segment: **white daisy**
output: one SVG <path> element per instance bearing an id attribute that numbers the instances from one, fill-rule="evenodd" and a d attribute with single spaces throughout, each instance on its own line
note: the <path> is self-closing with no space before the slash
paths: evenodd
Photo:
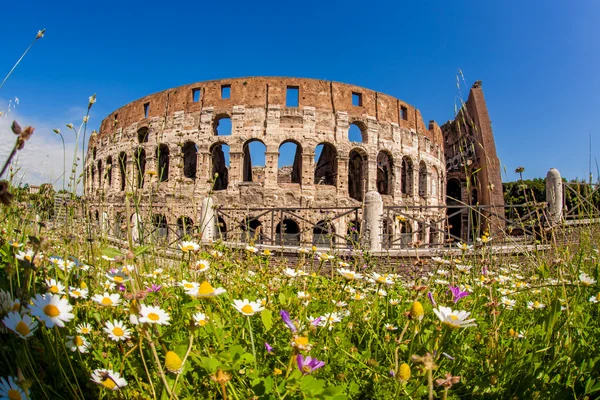
<path id="1" fill-rule="evenodd" d="M 599 301 L 600 295 L 595 295 L 597 296 L 592 296 L 589 298 L 589 302 L 593 303 L 594 304 L 598 303 Z"/>
<path id="2" fill-rule="evenodd" d="M 504 295 L 501 299 L 501 304 L 503 304 L 504 305 L 506 309 L 512 310 L 516 303 L 516 300 L 510 299 L 505 296 Z"/>
<path id="3" fill-rule="evenodd" d="M 20 251 L 16 254 L 16 257 L 18 260 L 31 262 L 35 254 L 33 250 L 27 250 L 26 252 Z"/>
<path id="4" fill-rule="evenodd" d="M 528 302 L 527 303 L 527 308 L 531 310 L 538 309 L 542 309 L 546 307 L 546 305 L 537 301 L 534 302 L 530 301 Z"/>
<path id="5" fill-rule="evenodd" d="M 200 247 L 197 242 L 189 241 L 182 241 L 178 246 L 181 250 L 181 251 L 186 253 L 191 251 L 194 252 L 199 251 Z"/>
<path id="6" fill-rule="evenodd" d="M 68 302 L 67 298 L 61 299 L 60 295 L 38 294 L 32 299 L 31 314 L 44 322 L 47 328 L 52 328 L 56 325 L 61 328 L 65 326 L 65 322 L 68 322 L 74 318 L 74 314 L 71 313 L 73 307 Z"/>
<path id="7" fill-rule="evenodd" d="M 387 322 L 384 326 L 385 329 L 389 331 L 394 331 L 398 329 L 398 327 L 392 324 L 388 323 Z"/>
<path id="8" fill-rule="evenodd" d="M 438 257 L 432 257 L 431 261 L 432 260 L 435 263 L 441 265 L 446 265 L 451 264 L 451 261 L 443 259 L 444 258 Z"/>
<path id="9" fill-rule="evenodd" d="M 95 383 L 100 385 L 107 389 L 115 391 L 120 389 L 126 386 L 127 384 L 126 380 L 120 376 L 120 374 L 111 370 L 103 369 L 97 369 L 92 372 L 91 380 Z"/>
<path id="10" fill-rule="evenodd" d="M 62 283 L 57 281 L 54 279 L 49 279 L 45 281 L 49 293 L 54 294 L 58 294 L 62 295 L 65 294 L 65 287 Z"/>
<path id="11" fill-rule="evenodd" d="M 297 294 L 297 297 L 301 299 L 310 299 L 311 297 L 312 296 L 308 293 L 301 291 L 300 290 Z"/>
<path id="12" fill-rule="evenodd" d="M 29 399 L 28 391 L 22 389 L 18 384 L 18 378 L 10 376 L 8 378 L 0 377 L 0 398 L 10 400 L 22 400 Z"/>
<path id="13" fill-rule="evenodd" d="M 366 297 L 365 296 L 363 293 L 357 292 L 352 297 L 353 300 L 358 301 L 362 300 Z"/>
<path id="14" fill-rule="evenodd" d="M 67 336 L 68 342 L 67 340 L 66 346 L 73 352 L 79 351 L 81 353 L 87 353 L 88 351 L 89 343 L 85 337 L 78 335 L 74 335 L 76 336 Z"/>
<path id="15" fill-rule="evenodd" d="M 198 288 L 193 288 L 185 291 L 189 296 L 196 297 L 213 297 L 225 293 L 226 291 L 223 287 L 218 288 L 214 288 L 208 281 L 205 281 L 200 284 Z"/>
<path id="16" fill-rule="evenodd" d="M 371 272 L 371 280 L 369 281 L 380 284 L 385 284 L 390 285 L 394 283 L 394 282 L 390 275 L 388 274 L 379 274 L 375 272 Z"/>
<path id="17" fill-rule="evenodd" d="M 581 273 L 579 276 L 579 280 L 580 280 L 582 285 L 586 286 L 590 286 L 595 284 L 596 282 L 597 281 L 585 273 Z"/>
<path id="18" fill-rule="evenodd" d="M 127 328 L 125 326 L 123 322 L 116 320 L 111 321 L 107 321 L 103 330 L 108 334 L 109 338 L 115 341 L 125 341 L 131 337 L 131 331 Z"/>
<path id="19" fill-rule="evenodd" d="M 438 309 L 433 308 L 433 311 L 440 320 L 443 323 L 452 328 L 463 328 L 467 327 L 476 326 L 475 319 L 466 319 L 470 316 L 470 312 L 464 311 L 453 310 L 449 307 L 439 306 Z"/>
<path id="20" fill-rule="evenodd" d="M 337 271 L 347 280 L 351 281 L 352 280 L 358 280 L 363 278 L 363 275 L 347 269 L 343 268 L 339 268 Z"/>
<path id="21" fill-rule="evenodd" d="M 293 278 L 299 276 L 299 271 L 293 269 L 288 267 L 283 271 L 284 275 L 289 276 L 287 277 Z"/>
<path id="22" fill-rule="evenodd" d="M 193 319 L 196 324 L 197 325 L 202 327 L 206 325 L 208 323 L 209 319 L 205 314 L 201 312 L 197 312 L 197 313 L 193 315 Z"/>
<path id="23" fill-rule="evenodd" d="M 198 272 L 204 272 L 208 270 L 210 266 L 210 262 L 207 260 L 200 260 L 196 262 L 195 266 L 195 270 Z"/>
<path id="24" fill-rule="evenodd" d="M 179 284 L 185 291 L 190 290 L 192 290 L 197 291 L 200 285 L 201 284 L 199 284 L 195 282 L 189 282 L 185 280 L 182 280 Z"/>
<path id="25" fill-rule="evenodd" d="M 73 298 L 78 298 L 87 299 L 88 295 L 88 290 L 87 288 L 83 288 L 69 287 L 69 296 Z"/>
<path id="26" fill-rule="evenodd" d="M 139 323 L 147 323 L 163 325 L 169 325 L 170 315 L 160 308 L 155 306 L 151 306 L 141 305 Z"/>
<path id="27" fill-rule="evenodd" d="M 92 330 L 91 326 L 87 323 L 82 323 L 78 325 L 76 329 L 76 332 L 82 335 L 90 334 L 92 331 Z"/>
<path id="28" fill-rule="evenodd" d="M 115 258 L 109 257 L 105 255 L 102 255 L 101 258 L 107 261 L 115 261 Z"/>
<path id="29" fill-rule="evenodd" d="M 110 307 L 111 306 L 117 306 L 121 301 L 120 295 L 118 294 L 110 294 L 107 292 L 105 292 L 104 295 L 99 295 L 101 294 L 94 295 L 91 299 L 102 306 Z"/>
<path id="30" fill-rule="evenodd" d="M 393 298 L 395 299 L 389 299 L 389 303 L 394 306 L 400 304 L 400 299 Z"/>
<path id="31" fill-rule="evenodd" d="M 110 272 L 106 273 L 106 277 L 112 281 L 118 284 L 122 284 L 130 280 L 130 276 L 125 273 L 121 271 L 116 271 L 112 270 L 115 272 Z"/>
<path id="32" fill-rule="evenodd" d="M 462 243 L 457 243 L 457 247 L 462 251 L 467 251 L 472 249 L 473 247 L 474 246 L 464 243 L 460 242 Z"/>
<path id="33" fill-rule="evenodd" d="M 256 253 L 258 252 L 258 248 L 257 248 L 253 246 L 247 245 L 245 249 L 247 251 L 252 253 Z"/>
<path id="34" fill-rule="evenodd" d="M 241 300 L 236 299 L 232 305 L 241 313 L 246 316 L 251 316 L 265 309 L 259 301 L 251 302 L 247 299 Z"/>
<path id="35" fill-rule="evenodd" d="M 22 339 L 26 339 L 34 334 L 33 333 L 37 328 L 38 324 L 36 320 L 33 319 L 27 314 L 22 315 L 18 312 L 12 311 L 6 315 L 2 321 L 5 327 L 13 331 L 16 335 Z"/>

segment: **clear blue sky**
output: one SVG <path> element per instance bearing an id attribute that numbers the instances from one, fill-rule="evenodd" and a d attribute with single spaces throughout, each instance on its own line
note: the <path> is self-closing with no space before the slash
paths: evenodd
<path id="1" fill-rule="evenodd" d="M 21 100 L 13 115 L 37 124 L 38 148 L 58 149 L 57 159 L 63 155 L 50 128 L 81 120 L 90 94 L 97 93 L 98 102 L 94 105 L 90 122 L 94 129 L 110 111 L 147 94 L 191 82 L 229 77 L 264 75 L 295 76 L 333 80 L 360 85 L 398 97 L 419 108 L 426 122 L 432 118 L 440 124 L 453 117 L 458 69 L 463 71 L 468 85 L 482 79 L 500 159 L 507 171 L 504 181 L 516 180 L 515 167 L 525 166 L 525 177 L 545 176 L 548 169 L 556 166 L 566 178 L 586 177 L 588 169 L 588 135 L 592 133 L 592 169 L 596 180 L 595 156 L 600 159 L 600 2 L 587 0 L 573 2 L 555 1 L 400 1 L 207 2 L 148 1 L 44 2 L 7 1 L 2 7 L 0 75 L 4 76 L 41 27 L 47 29 L 45 38 L 38 41 L 0 93 L 0 108 L 16 96 Z M 23 154 L 23 162 L 32 159 Z"/>

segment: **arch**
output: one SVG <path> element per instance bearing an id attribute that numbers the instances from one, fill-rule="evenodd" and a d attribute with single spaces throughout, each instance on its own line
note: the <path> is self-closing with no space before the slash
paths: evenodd
<path id="1" fill-rule="evenodd" d="M 154 238 L 159 241 L 168 241 L 168 225 L 166 216 L 162 214 L 155 214 L 152 218 L 153 226 L 154 228 L 153 233 Z"/>
<path id="2" fill-rule="evenodd" d="M 138 129 L 137 134 L 138 143 L 142 144 L 143 143 L 147 143 L 149 140 L 149 131 L 148 127 L 142 127 Z"/>
<path id="3" fill-rule="evenodd" d="M 402 194 L 413 196 L 413 164 L 411 158 L 405 155 L 402 160 L 401 188 Z"/>
<path id="4" fill-rule="evenodd" d="M 393 195 L 393 187 L 394 177 L 393 159 L 391 155 L 386 151 L 380 151 L 377 156 L 377 179 L 376 184 L 377 190 L 380 194 L 385 195 Z"/>
<path id="5" fill-rule="evenodd" d="M 243 182 L 257 182 L 261 183 L 264 182 L 266 159 L 266 146 L 260 139 L 251 139 L 243 144 Z"/>
<path id="6" fill-rule="evenodd" d="M 93 164 L 90 166 L 91 184 L 91 188 L 93 191 L 94 187 L 95 175 L 95 170 Z"/>
<path id="7" fill-rule="evenodd" d="M 438 168 L 432 167 L 431 176 L 431 194 L 430 194 L 432 198 L 437 199 L 439 196 L 439 175 L 437 169 Z"/>
<path id="8" fill-rule="evenodd" d="M 251 242 L 259 244 L 263 242 L 262 224 L 257 218 L 253 217 L 247 217 L 243 222 L 241 226 L 242 233 L 241 234 L 241 242 Z"/>
<path id="9" fill-rule="evenodd" d="M 349 245 L 359 244 L 360 242 L 360 236 L 361 226 L 359 221 L 357 220 L 353 220 L 348 222 L 346 234 L 347 234 L 347 241 Z"/>
<path id="10" fill-rule="evenodd" d="M 348 189 L 349 197 L 359 201 L 363 201 L 363 194 L 365 187 L 364 181 L 367 179 L 367 170 L 368 166 L 367 159 L 367 155 L 362 150 L 354 149 L 349 152 L 348 179 Z"/>
<path id="11" fill-rule="evenodd" d="M 164 182 L 168 181 L 169 177 L 169 149 L 168 145 L 164 144 L 159 144 L 156 148 L 156 157 L 158 170 L 157 171 L 159 178 L 159 182 Z"/>
<path id="12" fill-rule="evenodd" d="M 95 218 L 96 222 L 100 223 L 98 222 L 100 222 L 100 217 L 99 210 L 95 210 Z"/>
<path id="13" fill-rule="evenodd" d="M 215 234 L 217 234 L 221 240 L 226 241 L 227 239 L 227 226 L 225 221 L 222 217 L 218 217 L 216 220 L 215 229 Z"/>
<path id="14" fill-rule="evenodd" d="M 215 117 L 213 127 L 214 125 L 214 136 L 230 136 L 232 133 L 232 126 L 231 117 L 226 114 L 222 114 Z"/>
<path id="15" fill-rule="evenodd" d="M 320 246 L 333 247 L 335 244 L 335 227 L 331 222 L 327 221 L 321 220 L 314 225 L 313 230 L 313 235 L 312 244 L 316 246 Z"/>
<path id="16" fill-rule="evenodd" d="M 228 185 L 229 155 L 229 146 L 223 143 L 217 143 L 212 146 L 211 151 L 212 173 L 212 178 L 215 179 L 214 183 L 213 190 L 218 191 L 227 189 Z"/>
<path id="17" fill-rule="evenodd" d="M 456 204 L 462 201 L 461 184 L 459 180 L 455 178 L 450 178 L 447 183 L 446 196 L 446 200 L 447 204 Z"/>
<path id="18" fill-rule="evenodd" d="M 190 236 L 193 234 L 194 226 L 193 221 L 190 217 L 186 216 L 182 216 L 177 219 L 177 235 L 180 239 L 186 236 Z"/>
<path id="19" fill-rule="evenodd" d="M 400 234 L 400 241 L 403 247 L 407 247 L 413 240 L 413 231 L 412 226 L 408 220 L 404 220 L 399 223 Z"/>
<path id="20" fill-rule="evenodd" d="M 97 151 L 95 146 L 94 148 L 93 146 L 92 153 L 93 160 L 96 160 Z"/>
<path id="21" fill-rule="evenodd" d="M 98 186 L 101 190 L 103 188 L 102 183 L 102 175 L 103 171 L 102 160 L 98 160 L 97 164 L 98 172 Z"/>
<path id="22" fill-rule="evenodd" d="M 302 148 L 300 144 L 293 140 L 284 140 L 279 148 L 277 183 L 292 183 L 301 184 L 302 180 Z"/>
<path id="23" fill-rule="evenodd" d="M 368 142 L 367 133 L 367 128 L 363 123 L 359 121 L 355 121 L 349 125 L 348 134 L 348 138 L 349 142 L 364 143 Z"/>
<path id="24" fill-rule="evenodd" d="M 314 184 L 319 185 L 330 185 L 337 186 L 337 181 L 338 167 L 337 152 L 336 147 L 329 143 L 319 143 L 315 149 L 315 161 Z"/>
<path id="25" fill-rule="evenodd" d="M 112 186 L 112 175 L 113 163 L 112 156 L 109 156 L 106 161 L 106 178 L 108 187 L 111 188 Z"/>
<path id="26" fill-rule="evenodd" d="M 282 245 L 297 246 L 300 242 L 300 229 L 298 224 L 292 219 L 287 218 L 277 224 L 276 229 L 276 243 Z"/>
<path id="27" fill-rule="evenodd" d="M 419 177 L 418 181 L 419 195 L 421 197 L 427 197 L 428 193 L 427 189 L 428 185 L 427 182 L 428 178 L 427 167 L 424 161 L 419 162 Z"/>
<path id="28" fill-rule="evenodd" d="M 127 156 L 125 152 L 121 152 L 119 155 L 119 160 L 120 182 L 120 190 L 124 192 L 126 185 L 126 178 L 127 160 Z"/>
<path id="29" fill-rule="evenodd" d="M 197 173 L 197 157 L 198 149 L 195 143 L 191 141 L 187 141 L 182 148 L 183 159 L 184 165 L 184 176 L 191 179 L 196 179 Z"/>
<path id="30" fill-rule="evenodd" d="M 447 181 L 446 196 L 446 203 L 448 206 L 447 211 L 447 228 L 449 234 L 458 238 L 462 237 L 462 218 L 459 206 L 462 201 L 462 194 L 461 183 L 457 178 L 452 178 Z"/>
<path id="31" fill-rule="evenodd" d="M 136 168 L 137 175 L 136 180 L 137 184 L 137 188 L 143 188 L 144 184 L 145 177 L 146 163 L 146 153 L 144 149 L 140 147 L 134 153 L 134 160 Z"/>

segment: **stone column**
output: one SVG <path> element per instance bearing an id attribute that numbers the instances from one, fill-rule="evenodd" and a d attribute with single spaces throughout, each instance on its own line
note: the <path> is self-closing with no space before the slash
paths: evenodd
<path id="1" fill-rule="evenodd" d="M 216 224 L 216 218 L 214 208 L 214 203 L 212 197 L 207 197 L 202 200 L 201 209 L 201 213 L 199 217 L 199 227 L 201 235 L 202 240 L 205 241 L 212 242 L 216 236 L 215 228 Z"/>
<path id="2" fill-rule="evenodd" d="M 383 203 L 381 195 L 376 191 L 368 191 L 365 196 L 365 204 L 363 234 L 365 248 L 370 251 L 380 251 L 382 247 L 381 243 L 382 233 Z"/>
<path id="3" fill-rule="evenodd" d="M 234 151 L 230 146 L 230 153 L 229 151 L 230 158 L 229 175 L 228 180 L 230 185 L 236 184 L 243 181 L 243 157 L 244 155 L 242 151 Z"/>
<path id="4" fill-rule="evenodd" d="M 302 170 L 301 172 L 302 176 L 301 183 L 303 186 L 314 185 L 314 173 L 315 169 L 314 160 L 315 155 L 313 151 L 308 150 L 307 152 L 302 154 Z"/>
<path id="5" fill-rule="evenodd" d="M 563 187 L 562 178 L 559 171 L 553 167 L 547 174 L 546 181 L 546 199 L 548 210 L 548 219 L 551 224 L 561 223 L 563 216 Z"/>
<path id="6" fill-rule="evenodd" d="M 265 154 L 265 180 L 264 187 L 277 187 L 278 165 L 278 161 L 279 153 L 278 148 L 274 145 L 268 145 Z"/>

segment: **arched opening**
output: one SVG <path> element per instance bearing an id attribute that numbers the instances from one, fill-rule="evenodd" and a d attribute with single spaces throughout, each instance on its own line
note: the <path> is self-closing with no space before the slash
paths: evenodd
<path id="1" fill-rule="evenodd" d="M 112 173 L 113 165 L 112 156 L 110 156 L 107 158 L 106 165 L 106 178 L 108 187 L 111 188 L 112 186 Z"/>
<path id="2" fill-rule="evenodd" d="M 216 234 L 221 240 L 226 241 L 227 239 L 227 226 L 224 219 L 222 217 L 218 217 L 216 220 L 215 231 Z"/>
<path id="3" fill-rule="evenodd" d="M 299 143 L 289 140 L 284 142 L 279 146 L 278 169 L 277 181 L 279 184 L 284 183 L 293 183 L 300 184 L 302 176 L 302 149 Z"/>
<path id="4" fill-rule="evenodd" d="M 413 163 L 409 156 L 405 156 L 402 160 L 402 167 L 401 186 L 401 190 L 402 194 L 413 196 Z"/>
<path id="5" fill-rule="evenodd" d="M 96 222 L 100 223 L 99 222 L 100 220 L 100 215 L 98 210 L 95 210 L 95 218 Z"/>
<path id="6" fill-rule="evenodd" d="M 294 220 L 290 219 L 285 219 L 276 225 L 276 243 L 280 245 L 284 245 L 295 246 L 299 245 L 300 241 L 300 229 L 298 225 Z"/>
<path id="7" fill-rule="evenodd" d="M 211 150 L 212 168 L 212 178 L 215 180 L 213 190 L 218 191 L 227 189 L 228 185 L 228 171 L 230 162 L 229 153 L 230 149 L 228 145 L 220 143 L 216 143 Z"/>
<path id="8" fill-rule="evenodd" d="M 161 214 L 153 215 L 154 236 L 156 240 L 166 242 L 168 239 L 168 227 L 167 220 L 165 216 Z"/>
<path id="9" fill-rule="evenodd" d="M 317 222 L 313 228 L 313 245 L 317 246 L 326 247 L 333 247 L 335 244 L 335 229 L 332 222 L 322 221 Z"/>
<path id="10" fill-rule="evenodd" d="M 92 150 L 92 154 L 93 160 L 96 160 L 97 150 L 96 152 L 96 148 L 95 146 Z"/>
<path id="11" fill-rule="evenodd" d="M 428 188 L 427 180 L 428 176 L 427 172 L 427 168 L 425 162 L 421 161 L 419 164 L 419 177 L 418 181 L 419 191 L 419 196 L 422 197 L 427 197 L 427 186 Z"/>
<path id="12" fill-rule="evenodd" d="M 319 185 L 331 185 L 335 186 L 337 183 L 338 166 L 337 157 L 337 151 L 335 147 L 328 143 L 321 143 L 315 147 L 315 161 L 314 184 Z"/>
<path id="13" fill-rule="evenodd" d="M 251 139 L 244 144 L 243 149 L 243 182 L 252 182 L 263 183 L 265 176 L 266 154 L 266 147 L 264 143 L 257 139 Z"/>
<path id="14" fill-rule="evenodd" d="M 393 160 L 391 156 L 386 152 L 380 151 L 377 156 L 377 179 L 376 184 L 378 192 L 383 195 L 393 195 Z"/>
<path id="15" fill-rule="evenodd" d="M 149 139 L 149 129 L 146 127 L 142 127 L 137 131 L 138 143 L 147 143 Z"/>
<path id="16" fill-rule="evenodd" d="M 195 142 L 187 141 L 182 148 L 183 157 L 184 165 L 184 176 L 187 178 L 196 179 L 197 173 L 197 154 L 198 150 Z"/>
<path id="17" fill-rule="evenodd" d="M 263 238 L 262 225 L 260 221 L 256 218 L 251 217 L 247 217 L 241 227 L 242 231 L 241 236 L 241 242 L 252 242 L 258 244 L 263 243 Z"/>
<path id="18" fill-rule="evenodd" d="M 348 223 L 347 230 L 346 235 L 347 233 L 347 238 L 348 244 L 352 245 L 356 245 L 360 244 L 360 227 L 361 229 L 360 222 L 357 220 L 353 220 Z"/>
<path id="19" fill-rule="evenodd" d="M 435 199 L 437 199 L 439 195 L 438 191 L 439 183 L 439 175 L 436 168 L 434 168 L 436 167 L 432 168 L 431 177 L 431 197 Z"/>
<path id="20" fill-rule="evenodd" d="M 101 190 L 102 188 L 102 180 L 103 176 L 102 175 L 103 171 L 102 160 L 98 160 L 97 164 L 98 168 L 98 179 L 99 177 L 98 186 Z"/>
<path id="21" fill-rule="evenodd" d="M 230 136 L 232 133 L 232 125 L 231 118 L 225 114 L 224 116 L 220 116 L 215 119 L 214 124 L 214 132 L 215 136 Z"/>
<path id="22" fill-rule="evenodd" d="M 168 181 L 169 177 L 169 147 L 165 144 L 159 144 L 156 149 L 156 157 L 158 169 L 157 174 L 158 172 L 159 180 L 160 182 L 164 182 Z"/>
<path id="23" fill-rule="evenodd" d="M 349 127 L 348 134 L 348 138 L 350 142 L 354 142 L 359 143 L 367 142 L 366 128 L 364 125 L 357 123 L 352 123 Z"/>
<path id="24" fill-rule="evenodd" d="M 126 176 L 127 160 L 127 156 L 125 152 L 121 152 L 119 155 L 119 160 L 120 182 L 120 190 L 124 192 L 126 185 Z"/>
<path id="25" fill-rule="evenodd" d="M 393 239 L 393 225 L 389 219 L 384 219 L 383 221 L 382 232 L 382 247 L 385 249 L 389 249 L 392 247 Z"/>
<path id="26" fill-rule="evenodd" d="M 365 186 L 365 181 L 367 178 L 366 167 L 367 169 L 367 157 L 356 149 L 351 151 L 349 155 L 348 176 L 348 192 L 350 197 L 359 201 L 363 201 L 363 194 Z"/>
<path id="27" fill-rule="evenodd" d="M 142 148 L 138 148 L 134 154 L 134 163 L 135 161 L 137 179 L 136 180 L 137 184 L 137 188 L 143 188 L 144 184 L 145 177 L 146 163 L 146 151 Z"/>
<path id="28" fill-rule="evenodd" d="M 446 192 L 447 216 L 448 229 L 450 234 L 458 238 L 462 237 L 462 220 L 460 205 L 462 201 L 461 188 L 461 184 L 459 180 L 454 178 L 448 180 Z"/>
<path id="29" fill-rule="evenodd" d="M 91 184 L 91 189 L 94 189 L 95 179 L 95 170 L 93 165 L 90 166 Z"/>
<path id="30" fill-rule="evenodd" d="M 193 233 L 193 227 L 194 229 L 193 221 L 190 217 L 184 216 L 182 216 L 177 219 L 177 235 L 180 239 L 185 237 L 186 236 L 191 236 Z"/>
<path id="31" fill-rule="evenodd" d="M 409 221 L 405 220 L 401 221 L 399 226 L 400 230 L 400 241 L 403 247 L 407 247 L 414 240 L 412 239 L 413 235 L 412 226 Z"/>

